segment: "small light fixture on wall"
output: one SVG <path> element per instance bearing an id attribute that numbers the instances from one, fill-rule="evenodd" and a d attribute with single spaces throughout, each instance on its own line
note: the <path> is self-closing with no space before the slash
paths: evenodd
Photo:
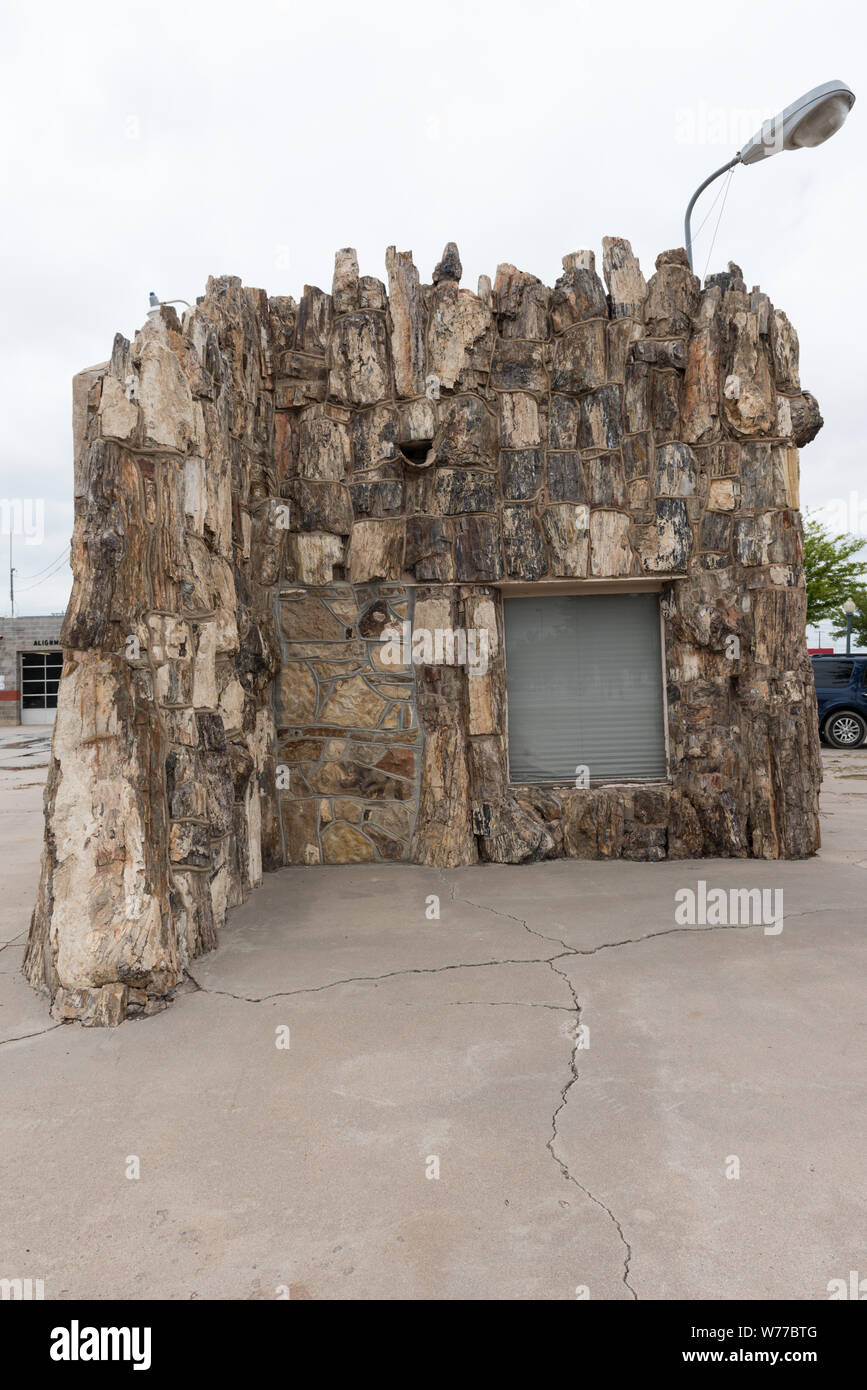
<path id="1" fill-rule="evenodd" d="M 685 218 L 685 243 L 690 269 L 694 269 L 692 252 L 691 215 L 698 197 L 714 180 L 740 163 L 746 165 L 757 163 L 782 151 L 815 147 L 830 138 L 844 123 L 855 100 L 855 94 L 842 81 L 834 80 L 820 85 L 800 97 L 776 116 L 764 122 L 761 128 L 730 161 L 710 175 L 696 190 L 687 207 Z"/>

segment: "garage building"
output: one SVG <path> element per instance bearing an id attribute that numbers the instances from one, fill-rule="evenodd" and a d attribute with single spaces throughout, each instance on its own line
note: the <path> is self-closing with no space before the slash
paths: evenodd
<path id="1" fill-rule="evenodd" d="M 38 725 L 53 724 L 56 714 L 58 685 L 63 662 L 60 638 L 62 615 L 0 618 L 0 725 Z"/>

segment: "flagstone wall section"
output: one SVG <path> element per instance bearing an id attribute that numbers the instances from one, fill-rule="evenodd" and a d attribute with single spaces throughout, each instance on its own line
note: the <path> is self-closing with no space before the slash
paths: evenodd
<path id="1" fill-rule="evenodd" d="M 279 600 L 283 655 L 276 697 L 278 779 L 287 863 L 297 864 L 408 860 L 410 837 L 415 822 L 420 755 L 413 664 L 383 660 L 382 632 L 391 624 L 400 626 L 411 614 L 411 592 L 399 585 L 352 586 L 338 582 L 322 587 L 284 587 Z"/>

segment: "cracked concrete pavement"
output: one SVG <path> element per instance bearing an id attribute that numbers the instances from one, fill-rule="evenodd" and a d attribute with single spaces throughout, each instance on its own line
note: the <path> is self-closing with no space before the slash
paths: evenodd
<path id="1" fill-rule="evenodd" d="M 238 1298 L 383 1299 L 634 1299 L 827 1298 L 827 1282 L 862 1266 L 867 1203 L 863 1170 L 867 826 L 867 751 L 826 753 L 822 849 L 816 860 L 781 864 L 720 860 L 652 865 L 577 861 L 445 871 L 398 865 L 284 870 L 233 914 L 216 953 L 196 961 L 189 987 L 165 1013 L 109 1031 L 54 1024 L 19 972 L 37 877 L 46 740 L 37 730 L 0 733 L 0 813 L 4 898 L 0 922 L 0 1108 L 4 1162 L 0 1276 L 44 1278 L 46 1298 Z M 674 894 L 700 880 L 719 888 L 783 888 L 786 925 L 776 937 L 755 926 L 676 925 Z M 435 894 L 440 918 L 425 915 Z M 125 1176 L 135 1156 L 141 1177 Z"/>

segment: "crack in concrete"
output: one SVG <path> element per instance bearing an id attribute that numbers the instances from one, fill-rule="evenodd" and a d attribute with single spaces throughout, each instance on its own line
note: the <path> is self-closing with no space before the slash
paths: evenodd
<path id="1" fill-rule="evenodd" d="M 462 898 L 458 901 L 515 922 L 540 939 L 562 945 L 565 954 L 588 956 L 606 950 L 641 942 L 673 934 L 688 933 L 694 934 L 730 930 L 745 930 L 763 925 L 759 923 L 728 923 L 678 926 L 612 942 L 604 942 L 594 947 L 586 949 L 570 946 L 564 939 L 550 936 L 530 927 L 528 921 L 496 908 Z M 843 905 L 830 905 L 795 913 L 784 913 L 784 923 L 797 918 L 832 911 L 847 911 Z M 456 900 L 453 892 L 452 901 Z"/>
<path id="2" fill-rule="evenodd" d="M 718 931 L 738 931 L 762 928 L 763 923 L 726 923 L 701 926 L 697 925 L 686 925 L 647 933 L 635 938 L 628 938 L 612 942 L 604 942 L 592 948 L 585 949 L 567 946 L 564 954 L 582 956 L 591 956 L 606 950 L 643 942 L 674 934 L 705 934 Z M 783 924 L 797 918 L 825 913 L 831 911 L 843 912 L 847 910 L 843 905 L 831 905 L 795 913 L 783 913 Z M 560 959 L 559 955 L 551 959 Z"/>
<path id="3" fill-rule="evenodd" d="M 510 1007 L 539 1008 L 570 1013 L 574 1011 L 569 1006 L 555 1005 L 534 1001 L 481 1001 L 463 1000 L 461 1001 L 448 1001 L 448 1007 L 463 1006 L 492 1007 Z"/>
<path id="4" fill-rule="evenodd" d="M 592 956 L 602 951 L 635 944 L 674 934 L 688 933 L 693 934 L 702 934 L 715 931 L 742 930 L 748 929 L 754 924 L 717 924 L 702 927 L 698 926 L 687 926 L 664 929 L 657 932 L 651 932 L 635 938 L 628 938 L 617 941 L 601 943 L 595 947 L 587 949 L 573 948 L 568 948 L 568 954 L 580 956 Z"/>
<path id="5" fill-rule="evenodd" d="M 27 934 L 27 929 L 25 928 L 16 936 L 10 939 L 1 945 L 0 946 L 0 953 L 24 938 Z"/>
<path id="6" fill-rule="evenodd" d="M 559 1006 L 544 1006 L 575 1013 L 575 1028 L 570 1056 L 570 1078 L 560 1094 L 560 1102 L 552 1116 L 552 1132 L 546 1146 L 564 1178 L 572 1183 L 591 1201 L 605 1211 L 615 1228 L 625 1252 L 622 1279 L 633 1300 L 638 1301 L 638 1294 L 629 1280 L 632 1249 L 624 1234 L 621 1223 L 610 1208 L 571 1173 L 568 1166 L 555 1151 L 558 1117 L 567 1104 L 569 1091 L 579 1078 L 576 1062 L 576 1054 L 578 1049 L 581 1006 L 571 981 L 565 973 L 557 968 L 554 961 L 570 955 L 594 954 L 605 947 L 601 946 L 591 951 L 582 951 L 568 945 L 564 939 L 552 937 L 531 927 L 528 920 L 484 904 L 479 904 L 467 899 L 459 899 L 466 904 L 518 923 L 529 933 L 543 940 L 557 942 L 564 948 L 563 952 L 547 959 L 548 966 L 566 985 L 572 1001 L 571 1007 Z M 610 946 L 630 943 L 605 943 Z M 669 934 L 665 932 L 648 935 Z"/>
<path id="7" fill-rule="evenodd" d="M 342 985 L 356 983 L 372 983 L 409 975 L 429 975 L 454 970 L 482 968 L 506 965 L 514 966 L 548 964 L 549 958 L 502 959 L 477 962 L 464 962 L 424 968 L 408 968 L 373 976 L 350 977 L 329 982 L 323 985 L 276 992 L 262 996 L 251 997 L 235 994 L 230 991 L 207 987 L 201 984 L 188 972 L 188 976 L 198 991 L 231 997 L 243 1002 L 256 1004 L 279 998 L 323 992 Z M 560 959 L 560 954 L 550 959 Z"/>
<path id="8" fill-rule="evenodd" d="M 566 984 L 573 1002 L 570 1012 L 574 1012 L 576 1020 L 572 1047 L 570 1051 L 570 1077 L 560 1094 L 560 1102 L 553 1112 L 551 1121 L 552 1131 L 546 1146 L 564 1178 L 572 1183 L 587 1197 L 606 1213 L 616 1229 L 619 1239 L 625 1250 L 622 1281 L 634 1300 L 638 1302 L 638 1294 L 629 1280 L 630 1268 L 632 1257 L 632 1247 L 625 1237 L 621 1223 L 608 1205 L 599 1198 L 570 1172 L 568 1165 L 556 1152 L 555 1146 L 558 1136 L 558 1117 L 567 1105 L 569 1092 L 580 1077 L 576 1063 L 576 1055 L 579 1044 L 579 1030 L 582 1007 L 571 981 L 566 974 L 554 965 L 553 961 L 556 957 L 548 962 L 550 968 Z"/>
<path id="9" fill-rule="evenodd" d="M 554 962 L 570 956 L 587 957 L 601 952 L 675 934 L 746 930 L 762 924 L 736 923 L 679 926 L 613 942 L 604 942 L 588 950 L 569 946 L 564 939 L 550 936 L 531 927 L 529 921 L 491 906 L 456 896 L 457 884 L 452 882 L 450 899 L 514 922 L 539 939 L 561 945 L 564 949 L 551 957 L 464 962 L 426 968 L 409 968 L 374 976 L 351 977 L 316 986 L 253 997 L 238 995 L 228 991 L 204 987 L 187 971 L 187 976 L 197 991 L 228 996 L 241 1002 L 260 1003 L 273 999 L 323 992 L 343 984 L 372 983 L 414 974 L 436 974 L 454 970 L 494 967 L 504 965 L 547 965 L 567 986 L 572 1002 L 568 1007 L 529 1001 L 449 1001 L 452 1006 L 520 1007 L 541 1008 L 575 1014 L 575 1030 L 569 1059 L 570 1077 L 560 1093 L 560 1100 L 551 1117 L 551 1135 L 545 1145 L 564 1178 L 578 1188 L 583 1195 L 605 1212 L 615 1229 L 624 1251 L 622 1282 L 634 1301 L 639 1301 L 639 1296 L 630 1279 L 633 1250 L 620 1221 L 610 1207 L 572 1174 L 567 1163 L 556 1151 L 559 1116 L 566 1107 L 570 1090 L 581 1077 L 576 1064 L 582 1007 L 571 981 L 565 971 L 558 969 Z M 831 907 L 823 907 L 786 915 L 784 920 L 844 909 Z"/>
<path id="10" fill-rule="evenodd" d="M 527 919 L 521 919 L 514 915 L 485 904 L 481 904 L 462 898 L 458 900 L 463 903 L 515 922 L 523 927 L 527 931 L 540 939 L 561 945 L 565 951 L 571 952 L 573 948 L 569 947 L 563 939 L 549 936 L 530 927 Z M 456 901 L 453 891 L 452 901 Z"/>
<path id="11" fill-rule="evenodd" d="M 63 1020 L 47 1027 L 27 1034 L 6 1039 L 0 1040 L 0 1046 L 4 1046 L 16 1042 L 39 1036 L 54 1031 L 59 1028 L 66 1026 L 72 1020 Z"/>

